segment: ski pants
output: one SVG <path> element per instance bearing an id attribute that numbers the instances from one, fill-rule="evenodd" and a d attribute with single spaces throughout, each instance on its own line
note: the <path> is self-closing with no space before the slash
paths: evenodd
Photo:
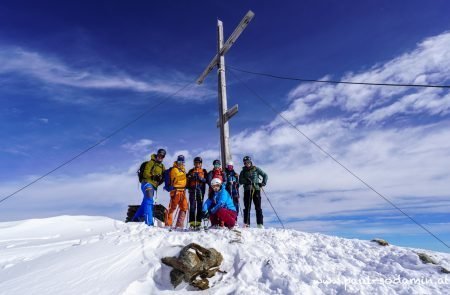
<path id="1" fill-rule="evenodd" d="M 224 208 L 220 208 L 215 214 L 211 214 L 210 217 L 211 225 L 216 225 L 225 226 L 229 228 L 230 228 L 234 227 L 236 223 L 237 213 L 238 212 L 228 209 Z"/>
<path id="2" fill-rule="evenodd" d="M 153 198 L 155 190 L 155 189 L 152 184 L 144 182 L 142 183 L 141 184 L 141 189 L 143 193 L 143 199 L 141 204 L 138 210 L 135 214 L 132 220 L 133 221 L 144 221 L 147 225 L 152 226 L 153 226 L 153 206 L 154 202 Z"/>
<path id="3" fill-rule="evenodd" d="M 183 227 L 184 223 L 184 220 L 186 216 L 186 213 L 188 209 L 188 202 L 187 204 L 185 189 L 175 189 L 170 192 L 170 201 L 168 210 L 167 217 L 165 220 L 165 225 L 168 226 L 172 226 L 173 220 L 173 214 L 176 210 L 178 206 L 179 207 L 179 211 L 176 223 L 176 227 Z"/>
<path id="4" fill-rule="evenodd" d="M 263 225 L 263 215 L 261 205 L 261 197 L 260 190 L 256 190 L 252 189 L 253 190 L 245 190 L 244 193 L 244 208 L 243 212 L 244 216 L 244 224 L 250 225 L 250 218 L 251 202 L 253 201 L 255 207 L 257 223 Z"/>
<path id="5" fill-rule="evenodd" d="M 204 191 L 200 188 L 199 188 L 189 191 L 189 222 L 200 222 L 201 224 L 202 216 L 202 208 L 204 196 Z"/>

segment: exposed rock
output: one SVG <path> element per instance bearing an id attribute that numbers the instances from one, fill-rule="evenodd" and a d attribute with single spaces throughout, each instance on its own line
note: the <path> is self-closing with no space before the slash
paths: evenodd
<path id="1" fill-rule="evenodd" d="M 420 253 L 416 252 L 416 253 L 419 257 L 421 261 L 425 264 L 429 264 L 438 265 L 438 263 L 431 257 L 425 253 Z M 448 274 L 450 273 L 450 271 L 444 267 L 440 266 L 439 265 L 439 269 L 441 273 Z"/>
<path id="2" fill-rule="evenodd" d="M 173 269 L 170 273 L 170 277 L 172 285 L 177 286 L 182 282 L 184 277 L 184 273 L 176 269 Z"/>
<path id="3" fill-rule="evenodd" d="M 426 264 L 430 263 L 431 264 L 437 265 L 437 262 L 432 258 L 428 255 L 424 253 L 417 253 L 417 254 L 422 262 Z"/>
<path id="4" fill-rule="evenodd" d="M 374 239 L 372 240 L 371 241 L 371 242 L 375 242 L 382 246 L 388 246 L 389 244 L 388 242 L 382 239 Z"/>
<path id="5" fill-rule="evenodd" d="M 161 259 L 163 263 L 172 267 L 173 269 L 170 274 L 171 282 L 174 287 L 178 286 L 183 280 L 198 288 L 203 290 L 209 288 L 209 283 L 207 279 L 215 275 L 215 273 L 219 271 L 219 267 L 223 260 L 222 254 L 213 248 L 207 249 L 195 243 L 191 243 L 182 249 L 178 257 L 165 257 Z M 199 275 L 202 279 L 196 279 Z"/>
<path id="6" fill-rule="evenodd" d="M 205 279 L 198 279 L 191 282 L 191 285 L 196 287 L 202 290 L 208 289 L 209 287 L 209 282 L 208 280 L 204 278 Z"/>

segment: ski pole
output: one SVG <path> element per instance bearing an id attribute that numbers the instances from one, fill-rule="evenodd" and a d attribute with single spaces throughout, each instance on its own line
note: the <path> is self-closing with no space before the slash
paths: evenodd
<path id="1" fill-rule="evenodd" d="M 179 204 L 177 204 L 175 205 L 177 209 L 176 208 L 175 216 L 176 218 L 172 220 L 172 224 L 171 226 L 172 230 L 174 228 L 173 223 L 174 223 L 173 221 L 175 220 L 175 228 L 179 217 L 179 210 L 180 212 Z"/>
<path id="2" fill-rule="evenodd" d="M 284 230 L 285 228 L 285 227 L 283 223 L 277 213 L 271 202 L 266 193 L 264 189 L 261 186 L 261 189 L 266 197 L 266 198 L 268 201 L 273 210 L 277 217 L 279 221 L 283 228 Z"/>
<path id="3" fill-rule="evenodd" d="M 195 190 L 194 195 L 194 200 L 195 204 L 194 211 L 194 229 L 197 225 L 197 194 L 198 180 L 196 180 Z"/>

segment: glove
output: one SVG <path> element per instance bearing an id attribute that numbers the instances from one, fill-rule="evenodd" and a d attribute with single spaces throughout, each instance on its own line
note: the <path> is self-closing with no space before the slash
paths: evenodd
<path id="1" fill-rule="evenodd" d="M 153 175 L 152 177 L 152 181 L 153 180 L 158 183 L 161 183 L 162 181 L 162 175 Z"/>
<path id="2" fill-rule="evenodd" d="M 260 184 L 262 188 L 263 187 L 267 185 L 265 184 L 267 183 L 263 182 Z"/>

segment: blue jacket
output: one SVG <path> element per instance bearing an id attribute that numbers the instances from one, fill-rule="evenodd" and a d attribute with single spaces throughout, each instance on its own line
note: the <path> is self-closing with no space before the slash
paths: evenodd
<path id="1" fill-rule="evenodd" d="M 203 206 L 203 210 L 201 211 L 205 212 L 209 210 L 211 214 L 215 214 L 220 208 L 225 208 L 231 210 L 236 211 L 236 208 L 230 195 L 225 188 L 226 184 L 224 183 L 223 183 L 221 189 L 217 192 L 215 192 L 213 197 L 206 200 Z"/>

